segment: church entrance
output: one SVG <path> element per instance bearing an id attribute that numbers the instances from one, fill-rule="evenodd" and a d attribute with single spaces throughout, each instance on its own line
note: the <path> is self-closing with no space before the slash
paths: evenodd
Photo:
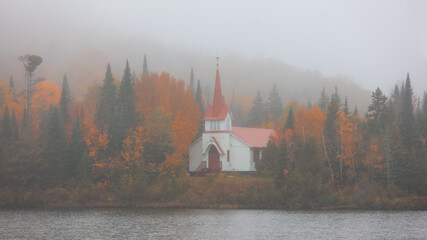
<path id="1" fill-rule="evenodd" d="M 215 146 L 211 146 L 209 150 L 208 162 L 208 166 L 209 170 L 214 171 L 219 171 L 221 170 L 220 161 L 220 155 L 218 151 Z"/>

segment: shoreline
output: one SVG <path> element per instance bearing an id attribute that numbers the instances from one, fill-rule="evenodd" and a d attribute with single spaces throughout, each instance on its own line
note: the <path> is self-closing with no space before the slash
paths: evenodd
<path id="1" fill-rule="evenodd" d="M 68 203 L 55 203 L 49 204 L 49 203 L 29 205 L 13 205 L 15 206 L 8 205 L 0 206 L 0 209 L 10 209 L 14 210 L 23 209 L 81 209 L 124 208 L 147 209 L 213 209 L 236 210 L 242 209 L 243 210 L 273 210 L 296 211 L 427 211 L 427 197 L 415 197 L 409 198 L 395 199 L 394 204 L 384 205 L 381 203 L 375 206 L 365 206 L 361 207 L 352 205 L 327 206 L 316 208 L 288 208 L 277 206 L 259 206 L 239 204 L 225 204 L 203 205 L 193 205 L 176 202 L 154 203 L 123 204 L 119 203 L 111 203 L 101 202 L 88 204 Z"/>

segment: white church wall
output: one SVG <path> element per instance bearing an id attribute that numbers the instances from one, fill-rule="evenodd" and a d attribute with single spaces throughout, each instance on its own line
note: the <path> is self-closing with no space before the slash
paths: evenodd
<path id="1" fill-rule="evenodd" d="M 251 165 L 249 160 L 251 156 L 251 152 L 249 146 L 233 136 L 231 139 L 230 163 L 230 167 L 229 171 L 252 171 L 251 169 Z"/>
<path id="2" fill-rule="evenodd" d="M 195 171 L 202 161 L 202 139 L 199 139 L 190 146 L 189 153 L 189 171 L 191 172 Z"/>
<path id="3" fill-rule="evenodd" d="M 230 113 L 229 112 L 224 120 L 206 120 L 205 123 L 205 131 L 231 131 L 232 129 L 232 125 Z"/>

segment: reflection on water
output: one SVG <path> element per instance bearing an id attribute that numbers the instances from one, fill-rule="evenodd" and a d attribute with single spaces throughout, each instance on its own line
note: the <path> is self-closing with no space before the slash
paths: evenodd
<path id="1" fill-rule="evenodd" d="M 397 212 L 375 211 L 293 211 L 271 210 L 210 210 L 188 209 L 71 209 L 69 210 L 0 210 L 0 239 L 332 239 L 423 239 L 427 238 L 427 211 L 407 211 Z"/>

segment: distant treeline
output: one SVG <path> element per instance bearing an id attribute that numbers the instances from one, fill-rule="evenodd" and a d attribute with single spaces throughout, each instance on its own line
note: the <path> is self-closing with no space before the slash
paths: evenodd
<path id="1" fill-rule="evenodd" d="M 362 115 L 355 109 L 350 111 L 347 96 L 343 100 L 337 90 L 330 97 L 323 89 L 317 103 L 302 104 L 293 101 L 284 105 L 275 85 L 265 102 L 259 92 L 254 99 L 247 115 L 240 107 L 248 103 L 232 95 L 229 103 L 236 125 L 274 128 L 278 134 L 269 142 L 260 161 L 256 163 L 257 173 L 253 176 L 245 176 L 234 173 L 228 175 L 216 174 L 204 178 L 188 177 L 188 145 L 202 132 L 203 124 L 201 120 L 209 94 L 203 94 L 199 80 L 196 84 L 192 73 L 188 85 L 167 74 L 149 73 L 145 58 L 142 76 L 133 74 L 127 62 L 120 80 L 114 77 L 109 64 L 102 84 L 89 87 L 83 99 L 73 99 L 66 74 L 61 87 L 47 81 L 35 81 L 24 90 L 15 89 L 13 79 L 0 81 L 0 206 L 118 206 L 123 205 L 146 206 L 304 208 L 353 207 L 404 208 L 425 208 L 425 201 L 421 197 L 427 195 L 427 94 L 422 101 L 414 96 L 409 74 L 403 84 L 396 87 L 393 95 L 388 97 L 378 87 L 373 93 L 368 112 Z M 29 74 L 26 68 L 29 82 L 35 69 Z"/>

